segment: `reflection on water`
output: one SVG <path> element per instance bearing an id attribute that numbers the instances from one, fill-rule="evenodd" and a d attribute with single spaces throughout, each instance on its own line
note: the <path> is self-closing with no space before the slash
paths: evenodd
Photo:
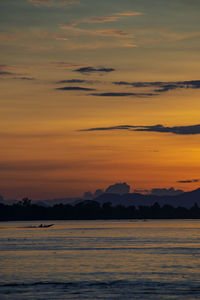
<path id="1" fill-rule="evenodd" d="M 21 299 L 90 299 L 200 299 L 200 220 L 157 220 L 155 221 L 54 221 L 55 226 L 48 228 L 38 228 L 39 222 L 8 222 L 0 224 L 0 299 L 7 299 L 12 300 Z"/>

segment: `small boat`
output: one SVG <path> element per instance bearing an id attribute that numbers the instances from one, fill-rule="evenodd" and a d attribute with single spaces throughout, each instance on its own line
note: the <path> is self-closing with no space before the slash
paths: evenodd
<path id="1" fill-rule="evenodd" d="M 23 228 L 48 228 L 53 226 L 55 224 L 41 224 L 39 225 L 33 225 L 25 227 Z"/>
<path id="2" fill-rule="evenodd" d="M 55 224 L 41 224 L 37 227 L 40 228 L 48 228 L 53 226 Z"/>

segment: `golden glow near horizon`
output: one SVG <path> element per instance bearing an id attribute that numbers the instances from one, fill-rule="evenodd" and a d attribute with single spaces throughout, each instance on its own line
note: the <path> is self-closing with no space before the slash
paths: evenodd
<path id="1" fill-rule="evenodd" d="M 74 1 L 48 0 L 8 0 L 0 2 L 1 26 L 0 38 L 1 44 L 0 79 L 1 93 L 0 130 L 0 193 L 7 199 L 19 199 L 25 195 L 33 199 L 41 199 L 78 196 L 82 195 L 84 191 L 104 188 L 115 182 L 127 182 L 134 189 L 168 188 L 172 186 L 179 189 L 190 190 L 199 187 L 200 174 L 200 125 L 199 113 L 200 69 L 199 50 L 200 42 L 199 21 L 200 3 L 194 0 L 190 1 L 138 0 L 115 0 L 96 2 L 89 0 Z M 190 181 L 185 184 L 178 181 Z M 124 127 L 126 125 L 138 127 Z"/>

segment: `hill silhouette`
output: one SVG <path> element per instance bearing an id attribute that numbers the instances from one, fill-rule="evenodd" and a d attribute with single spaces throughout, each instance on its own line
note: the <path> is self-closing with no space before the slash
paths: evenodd
<path id="1" fill-rule="evenodd" d="M 195 203 L 200 206 L 200 188 L 197 189 L 189 192 L 184 192 L 180 194 L 172 196 L 167 195 L 161 196 L 149 194 L 145 195 L 138 193 L 129 193 L 121 195 L 117 194 L 111 194 L 105 193 L 93 199 L 102 205 L 103 203 L 110 202 L 112 206 L 122 205 L 126 207 L 132 206 L 133 205 L 137 207 L 141 206 L 150 206 L 157 202 L 160 206 L 169 205 L 174 206 L 172 207 L 177 207 L 182 206 L 180 207 L 190 208 L 195 205 Z"/>
<path id="2" fill-rule="evenodd" d="M 176 219 L 174 218 L 185 219 L 200 218 L 200 188 L 193 191 L 174 196 L 165 196 L 145 195 L 137 193 L 117 194 L 105 193 L 99 196 L 94 200 L 85 200 L 81 199 L 72 204 L 56 204 L 53 206 L 45 206 L 40 204 L 32 203 L 30 199 L 25 198 L 18 202 L 11 205 L 0 203 L 0 221 L 23 220 L 86 220 L 109 219 Z"/>

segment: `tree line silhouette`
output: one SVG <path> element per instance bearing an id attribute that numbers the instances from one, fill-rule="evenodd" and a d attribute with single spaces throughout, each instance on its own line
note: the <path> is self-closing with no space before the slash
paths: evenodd
<path id="1" fill-rule="evenodd" d="M 200 218 L 200 209 L 196 203 L 192 208 L 188 209 L 183 207 L 178 207 L 176 208 L 170 205 L 165 205 L 162 207 L 157 203 L 151 206 L 140 206 L 137 208 L 134 206 L 125 207 L 121 205 L 113 206 L 109 202 L 105 203 L 101 206 L 97 201 L 90 200 L 81 202 L 75 205 L 65 204 L 57 204 L 51 207 L 46 207 L 31 203 L 30 199 L 26 198 L 12 205 L 8 205 L 0 203 L 0 221 L 36 220 L 77 220 L 118 219 L 196 219 Z"/>

